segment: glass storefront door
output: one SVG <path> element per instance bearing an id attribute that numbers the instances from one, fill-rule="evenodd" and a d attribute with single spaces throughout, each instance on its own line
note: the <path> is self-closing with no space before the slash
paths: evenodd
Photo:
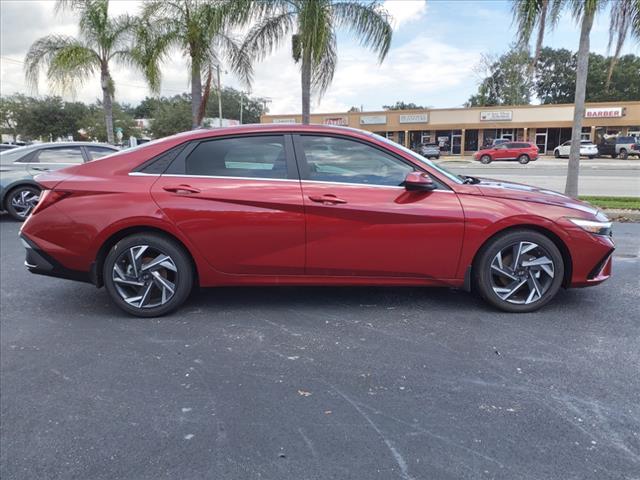
<path id="1" fill-rule="evenodd" d="M 460 155 L 461 153 L 461 142 L 462 136 L 459 134 L 453 134 L 451 138 L 451 154 L 456 155 Z"/>
<path id="2" fill-rule="evenodd" d="M 544 132 L 540 133 L 537 132 L 535 138 L 535 142 L 537 147 L 538 147 L 540 154 L 546 154 L 547 148 L 547 133 L 545 128 Z M 538 131 L 540 130 L 539 128 Z"/>

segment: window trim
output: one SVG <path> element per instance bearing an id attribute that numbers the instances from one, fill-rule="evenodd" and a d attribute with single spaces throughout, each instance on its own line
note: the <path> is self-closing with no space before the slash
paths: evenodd
<path id="1" fill-rule="evenodd" d="M 298 171 L 293 154 L 293 147 L 291 143 L 290 134 L 282 132 L 263 132 L 265 133 L 247 134 L 237 134 L 216 136 L 203 138 L 187 142 L 185 147 L 181 150 L 161 175 L 166 176 L 174 176 L 200 178 L 233 179 L 243 179 L 255 181 L 272 180 L 276 181 L 287 180 L 299 181 L 300 179 Z M 257 137 L 281 137 L 283 142 L 286 167 L 286 178 L 252 177 L 248 177 L 212 175 L 191 175 L 186 173 L 186 159 L 200 144 L 215 141 L 234 139 L 240 139 L 255 138 Z"/>
<path id="2" fill-rule="evenodd" d="M 292 134 L 292 138 L 295 151 L 295 156 L 299 171 L 302 183 L 317 183 L 365 187 L 404 189 L 404 185 L 387 185 L 347 182 L 343 182 L 320 180 L 310 178 L 307 160 L 302 143 L 301 137 L 307 136 L 318 137 L 330 137 L 359 143 L 375 149 L 401 162 L 410 167 L 415 171 L 420 171 L 428 174 L 437 186 L 437 190 L 449 190 L 448 185 L 424 169 L 403 157 L 393 152 L 378 145 L 359 138 L 352 137 L 348 135 L 329 133 L 310 132 L 308 133 L 298 133 Z"/>
<path id="3" fill-rule="evenodd" d="M 62 145 L 58 146 L 50 146 L 39 149 L 35 151 L 29 163 L 35 163 L 47 165 L 80 165 L 88 162 L 88 157 L 85 151 L 83 145 L 71 145 L 65 146 Z M 50 150 L 61 150 L 63 149 L 77 149 L 79 152 L 82 159 L 81 163 L 75 162 L 42 162 L 40 159 L 40 155 L 44 152 Z"/>

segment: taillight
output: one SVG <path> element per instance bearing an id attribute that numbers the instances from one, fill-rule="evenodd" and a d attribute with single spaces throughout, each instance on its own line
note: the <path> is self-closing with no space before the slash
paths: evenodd
<path id="1" fill-rule="evenodd" d="M 43 190 L 40 195 L 39 201 L 34 209 L 32 210 L 31 215 L 34 215 L 38 213 L 64 198 L 69 196 L 72 192 L 60 190 Z"/>

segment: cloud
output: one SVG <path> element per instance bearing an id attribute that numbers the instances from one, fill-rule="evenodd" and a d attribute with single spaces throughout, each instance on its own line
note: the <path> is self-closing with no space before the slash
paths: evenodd
<path id="1" fill-rule="evenodd" d="M 392 17 L 392 23 L 395 30 L 403 24 L 409 23 L 418 20 L 425 15 L 427 8 L 426 0 L 386 0 L 383 4 L 383 6 Z"/>

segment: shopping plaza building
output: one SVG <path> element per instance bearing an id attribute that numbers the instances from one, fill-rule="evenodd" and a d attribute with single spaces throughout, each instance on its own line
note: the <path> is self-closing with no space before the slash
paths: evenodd
<path id="1" fill-rule="evenodd" d="M 473 152 L 499 138 L 536 143 L 541 152 L 550 153 L 557 146 L 570 139 L 574 110 L 573 104 L 557 104 L 553 105 L 540 105 L 404 110 L 393 110 L 362 112 L 358 111 L 338 113 L 311 114 L 311 123 L 347 126 L 371 131 L 414 149 L 419 143 L 437 143 L 443 155 L 462 155 Z M 598 143 L 609 136 L 620 135 L 640 135 L 640 101 L 628 102 L 588 103 L 582 123 L 582 138 Z M 265 115 L 261 117 L 261 123 L 301 123 L 301 115 Z"/>

